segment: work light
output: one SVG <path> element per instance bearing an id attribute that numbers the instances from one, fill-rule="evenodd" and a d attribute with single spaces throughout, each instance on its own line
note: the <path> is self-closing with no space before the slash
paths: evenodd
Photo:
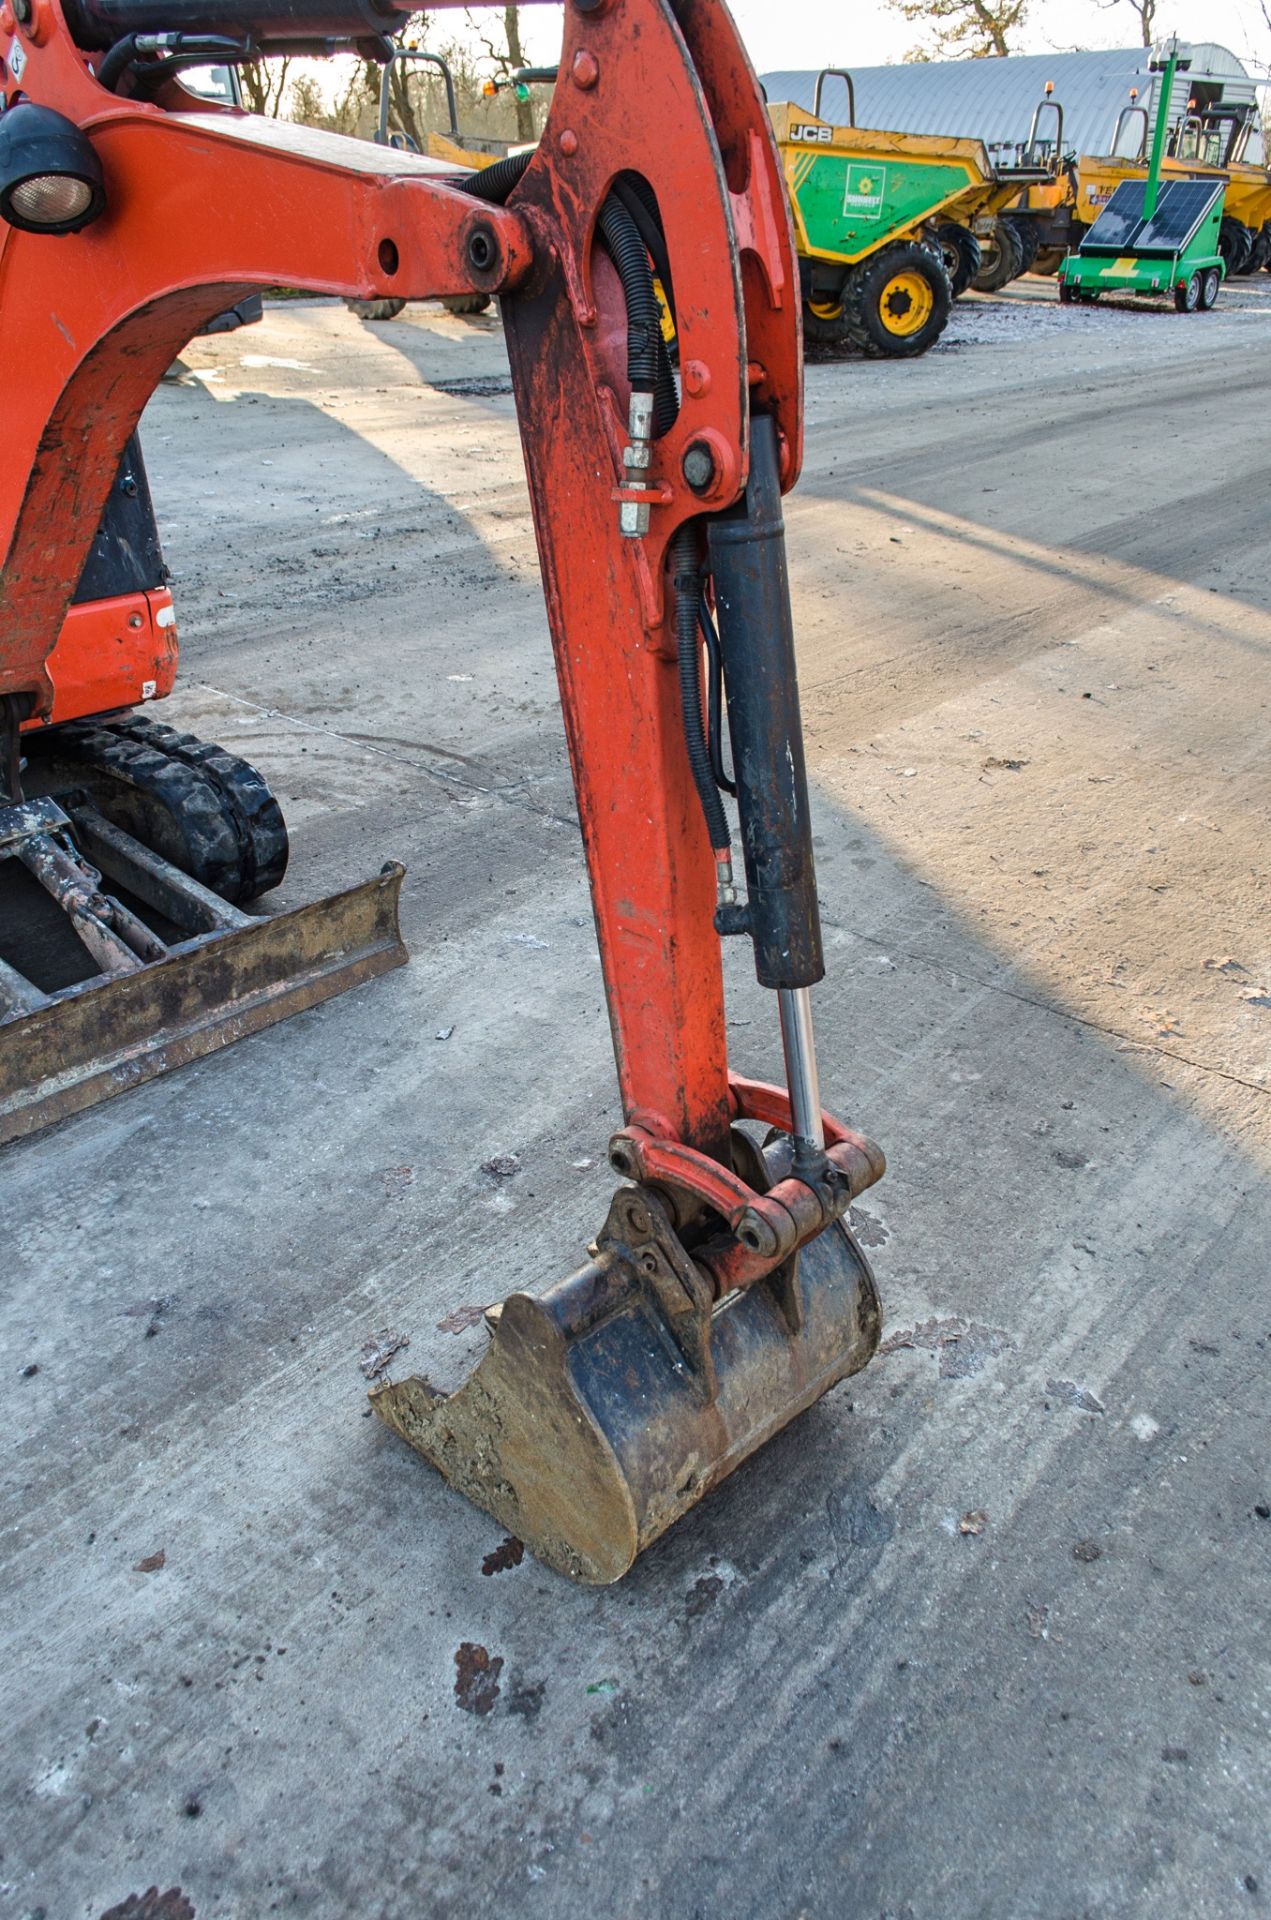
<path id="1" fill-rule="evenodd" d="M 52 109 L 21 100 L 0 115 L 0 217 L 23 231 L 58 235 L 76 232 L 102 214 L 106 200 L 102 167 L 90 140 L 73 121 Z"/>

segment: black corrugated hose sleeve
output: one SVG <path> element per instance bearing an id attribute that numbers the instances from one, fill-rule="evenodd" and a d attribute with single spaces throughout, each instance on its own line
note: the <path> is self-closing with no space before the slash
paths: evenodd
<path id="1" fill-rule="evenodd" d="M 655 433 L 659 436 L 668 431 L 678 417 L 680 402 L 666 342 L 662 337 L 659 321 L 658 346 L 658 372 L 655 384 Z"/>
<path id="2" fill-rule="evenodd" d="M 660 313 L 653 287 L 653 278 L 644 244 L 631 216 L 612 193 L 602 205 L 599 224 L 604 241 L 622 284 L 628 319 L 627 348 L 627 372 L 633 390 L 653 392 L 657 380 Z"/>
<path id="3" fill-rule="evenodd" d="M 602 206 L 599 227 L 622 284 L 628 324 L 627 373 L 633 390 L 655 394 L 655 433 L 664 434 L 678 417 L 679 399 L 661 331 L 661 313 L 654 290 L 648 255 L 636 221 L 612 192 Z M 467 193 L 492 203 L 504 204 L 530 164 L 532 151 L 502 159 L 458 182 Z"/>
<path id="4" fill-rule="evenodd" d="M 649 298 L 655 310 L 654 327 L 655 372 L 651 381 L 638 389 L 655 394 L 655 435 L 667 433 L 679 415 L 679 397 L 667 347 L 662 334 L 662 316 L 653 287 L 649 258 L 661 277 L 668 304 L 674 309 L 669 259 L 657 217 L 656 203 L 651 190 L 638 176 L 619 177 L 601 215 L 600 229 L 621 276 L 627 306 L 630 339 L 634 297 L 642 316 L 647 315 Z M 612 236 L 622 232 L 622 259 Z M 629 371 L 633 388 L 638 385 L 631 371 L 629 354 Z"/>
<path id="5" fill-rule="evenodd" d="M 695 536 L 691 526 L 685 526 L 676 534 L 672 548 L 672 574 L 674 587 L 678 669 L 685 739 L 690 765 L 714 853 L 729 852 L 731 841 L 727 819 L 713 773 L 703 717 L 701 699 L 701 649 L 699 615 L 702 586 Z"/>
<path id="6" fill-rule="evenodd" d="M 457 183 L 462 189 L 475 197 L 497 204 L 504 204 L 524 174 L 535 154 L 531 150 L 496 161 L 491 166 L 474 172 Z"/>
<path id="7" fill-rule="evenodd" d="M 662 435 L 674 424 L 680 406 L 661 331 L 661 313 L 653 286 L 653 276 L 646 247 L 634 220 L 616 196 L 610 193 L 602 207 L 598 226 L 622 284 L 628 324 L 627 359 L 628 377 L 633 391 L 652 392 L 655 397 L 655 434 Z"/>
<path id="8" fill-rule="evenodd" d="M 657 205 L 651 189 L 638 175 L 617 175 L 612 189 L 634 221 L 639 230 L 656 272 L 660 278 L 673 316 L 675 304 L 669 254 L 659 220 Z"/>

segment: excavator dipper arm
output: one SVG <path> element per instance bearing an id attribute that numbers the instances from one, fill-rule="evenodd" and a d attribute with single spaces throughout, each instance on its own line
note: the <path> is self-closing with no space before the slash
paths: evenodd
<path id="1" fill-rule="evenodd" d="M 224 0 L 81 0 L 67 17 L 53 0 L 18 0 L 41 30 L 9 29 L 25 51 L 20 94 L 64 114 L 100 157 L 106 210 L 71 236 L 8 231 L 0 246 L 3 311 L 24 314 L 30 373 L 14 408 L 12 455 L 0 473 L 0 687 L 37 720 L 51 698 L 45 666 L 126 439 L 163 368 L 210 314 L 271 283 L 360 298 L 496 292 L 501 302 L 626 1118 L 609 1151 L 622 1185 L 585 1267 L 541 1293 L 515 1292 L 489 1314 L 490 1348 L 470 1381 L 449 1399 L 412 1378 L 376 1390 L 376 1411 L 550 1564 L 582 1580 L 607 1581 L 745 1456 L 875 1350 L 880 1316 L 871 1274 L 843 1222 L 850 1199 L 882 1174 L 879 1150 L 820 1110 L 808 994 L 823 972 L 780 504 L 801 466 L 800 292 L 781 173 L 761 93 L 723 0 L 566 0 L 559 79 L 537 151 L 464 180 L 416 157 L 236 114 L 194 112 L 149 42 L 175 9 L 182 30 L 246 35 L 255 48 L 314 35 L 313 17 L 288 23 L 282 0 Z M 761 983 L 776 992 L 787 1066 L 786 1088 L 764 1087 L 729 1073 L 720 937 L 749 934 Z M 746 885 L 741 898 L 701 701 L 708 680 L 726 696 Z M 384 27 L 373 0 L 346 0 L 345 37 Z M 674 314 L 678 374 L 661 337 L 654 276 Z M 139 76 L 132 98 L 102 88 L 106 71 Z M 770 1127 L 762 1147 L 738 1122 Z"/>

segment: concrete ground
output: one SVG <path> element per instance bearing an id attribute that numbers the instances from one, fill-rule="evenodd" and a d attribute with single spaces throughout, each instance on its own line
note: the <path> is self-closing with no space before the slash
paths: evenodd
<path id="1" fill-rule="evenodd" d="M 1271 1503 L 1265 1418 L 1271 1213 L 1271 943 L 1266 850 L 1271 679 L 1271 279 L 1229 287 L 1214 315 L 1059 309 L 1048 286 L 962 304 L 944 344 L 919 364 L 811 367 L 807 470 L 787 515 L 831 975 L 816 995 L 826 1099 L 886 1145 L 890 1172 L 856 1213 L 887 1303 L 886 1349 L 663 1539 L 617 1589 L 585 1592 L 499 1549 L 502 1535 L 367 1414 L 358 1348 L 386 1326 L 411 1336 L 399 1366 L 456 1381 L 483 1338 L 451 1315 L 566 1272 L 604 1216 L 616 1090 L 499 326 L 420 308 L 378 327 L 323 302 L 272 305 L 262 327 L 192 346 L 186 381 L 158 392 L 144 425 L 185 645 L 173 717 L 258 759 L 285 801 L 296 849 L 282 898 L 294 902 L 403 860 L 410 967 L 5 1153 L 5 1594 L 0 1915 L 53 1920 L 379 1916 L 666 1916 L 668 1920 L 1251 1920 L 1271 1905 L 1266 1605 Z M 776 1077 L 775 1010 L 731 954 L 730 1022 L 736 1064 Z M 521 1168 L 500 1182 L 480 1166 L 505 1153 Z"/>

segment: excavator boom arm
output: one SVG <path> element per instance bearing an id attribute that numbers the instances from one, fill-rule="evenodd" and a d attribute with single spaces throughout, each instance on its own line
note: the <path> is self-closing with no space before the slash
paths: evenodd
<path id="1" fill-rule="evenodd" d="M 24 378 L 11 400 L 0 488 L 0 706 L 29 731 L 55 717 L 49 661 L 125 444 L 164 368 L 210 316 L 275 283 L 354 299 L 499 294 L 607 991 L 625 1120 L 609 1156 L 626 1178 L 587 1269 L 538 1297 L 511 1295 L 464 1409 L 411 1380 L 376 1394 L 381 1414 L 553 1564 L 586 1579 L 609 1579 L 724 1472 L 874 1350 L 878 1313 L 869 1272 L 841 1222 L 850 1198 L 882 1173 L 881 1155 L 820 1110 L 808 993 L 823 972 L 780 501 L 798 477 L 802 447 L 800 295 L 790 218 L 765 102 L 723 0 L 566 0 L 559 78 L 537 150 L 469 176 L 419 156 L 191 102 L 177 70 L 213 44 L 236 56 L 334 38 L 373 50 L 403 17 L 380 1 L 218 0 L 16 0 L 0 11 L 7 105 L 0 124 L 0 287 L 7 338 L 22 334 Z M 761 983 L 777 991 L 788 1085 L 767 1088 L 729 1073 L 719 941 L 749 934 Z M 60 231 L 39 230 L 21 208 L 72 203 L 79 178 L 81 211 Z M 746 885 L 740 898 L 720 783 L 736 790 Z M 762 1151 L 736 1124 L 750 1118 L 776 1130 Z M 21 187 L 24 142 L 49 175 Z M 497 1402 L 501 1454 L 476 1432 Z M 663 310 L 674 315 L 676 371 L 662 335 Z M 720 758 L 726 698 L 734 775 Z"/>

